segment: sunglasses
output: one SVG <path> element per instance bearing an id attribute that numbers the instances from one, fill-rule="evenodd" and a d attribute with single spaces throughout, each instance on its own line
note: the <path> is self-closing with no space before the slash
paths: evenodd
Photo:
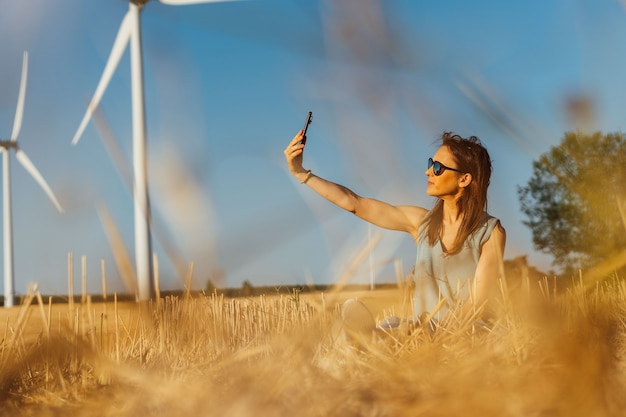
<path id="1" fill-rule="evenodd" d="M 463 173 L 463 172 L 457 169 L 446 166 L 440 162 L 439 161 L 435 161 L 434 162 L 432 158 L 428 158 L 428 168 L 429 170 L 432 166 L 434 176 L 438 176 L 441 175 L 445 170 L 449 170 L 461 173 Z"/>

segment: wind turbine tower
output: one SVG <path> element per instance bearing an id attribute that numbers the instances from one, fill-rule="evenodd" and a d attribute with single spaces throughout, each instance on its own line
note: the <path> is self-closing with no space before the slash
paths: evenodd
<path id="1" fill-rule="evenodd" d="M 148 0 L 129 0 L 129 9 L 122 21 L 99 83 L 78 129 L 71 143 L 76 144 L 80 139 L 87 125 L 99 103 L 115 71 L 128 44 L 130 44 L 133 148 L 133 172 L 134 178 L 133 185 L 135 248 L 135 256 L 138 293 L 137 297 L 138 301 L 150 300 L 154 292 L 152 274 L 152 255 L 150 231 L 150 206 L 148 189 L 147 166 L 146 135 L 142 51 L 140 14 Z M 233 0 L 159 0 L 162 4 L 175 5 L 186 5 L 229 1 Z"/>
<path id="2" fill-rule="evenodd" d="M 19 148 L 17 140 L 22 124 L 28 68 L 28 54 L 24 51 L 20 88 L 12 133 L 9 140 L 0 140 L 0 149 L 2 153 L 3 171 L 3 229 L 4 269 L 4 307 L 13 307 L 15 300 L 13 254 L 12 206 L 11 199 L 10 162 L 10 152 L 14 149 L 16 158 L 41 187 L 59 211 L 64 211 L 45 180 L 23 150 Z"/>

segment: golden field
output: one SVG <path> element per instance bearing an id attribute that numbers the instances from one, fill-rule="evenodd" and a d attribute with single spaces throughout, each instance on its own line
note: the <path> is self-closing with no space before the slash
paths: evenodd
<path id="1" fill-rule="evenodd" d="M 0 310 L 4 330 L 0 352 L 1 416 L 180 416 L 554 416 L 617 416 L 626 414 L 626 370 L 623 357 L 626 296 L 626 285 L 614 278 L 590 286 L 581 282 L 559 293 L 546 282 L 537 284 L 538 291 L 513 292 L 503 288 L 502 308 L 492 327 L 477 327 L 471 317 L 456 317 L 444 328 L 431 332 L 419 327 L 413 332 L 357 334 L 347 338 L 341 328 L 340 305 L 346 298 L 357 297 L 367 305 L 377 319 L 406 311 L 407 294 L 403 289 L 297 295 L 292 294 L 230 299 L 215 294 L 164 298 L 146 303 L 94 303 L 50 304 L 35 293 L 29 295 L 25 306 Z"/>

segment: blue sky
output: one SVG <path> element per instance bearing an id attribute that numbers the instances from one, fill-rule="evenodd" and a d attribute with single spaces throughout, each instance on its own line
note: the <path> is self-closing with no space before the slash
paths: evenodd
<path id="1" fill-rule="evenodd" d="M 319 175 L 351 187 L 355 192 L 400 204 L 433 205 L 425 193 L 425 161 L 437 149 L 432 143 L 445 130 L 479 136 L 491 153 L 494 166 L 488 211 L 501 219 L 508 232 L 507 258 L 528 254 L 530 263 L 547 271 L 551 258 L 535 252 L 517 200 L 517 187 L 530 179 L 533 160 L 560 142 L 564 132 L 579 128 L 622 132 L 626 97 L 626 31 L 624 7 L 617 0 L 497 2 L 490 1 L 256 0 L 187 6 L 167 6 L 152 0 L 142 13 L 150 192 L 155 225 L 153 238 L 163 289 L 181 288 L 184 278 L 176 275 L 171 258 L 181 259 L 185 267 L 194 261 L 194 288 L 202 288 L 210 276 L 223 286 L 240 286 L 243 280 L 259 285 L 330 283 L 345 275 L 359 250 L 380 235 L 381 240 L 351 281 L 391 280 L 397 267 L 407 274 L 414 259 L 414 245 L 408 235 L 377 230 L 328 204 L 287 175 L 281 150 L 303 124 L 307 110 L 314 112 L 304 164 Z M 124 155 L 114 163 L 94 122 L 90 123 L 77 146 L 70 143 L 99 80 L 120 23 L 129 6 L 122 0 L 31 0 L 27 2 L 0 1 L 0 138 L 10 137 L 18 92 L 23 50 L 29 52 L 29 75 L 20 145 L 48 181 L 66 210 L 61 215 L 14 158 L 12 166 L 16 292 L 23 295 L 29 282 L 38 282 L 44 294 L 67 293 L 68 253 L 73 253 L 75 286 L 80 285 L 80 258 L 86 257 L 88 292 L 100 293 L 101 259 L 105 261 L 109 290 L 124 291 L 98 211 L 106 210 L 118 227 L 130 256 L 134 256 L 132 198 L 117 166 L 131 163 L 130 66 L 127 51 L 101 102 L 102 116 Z M 586 123 L 568 116 L 567 103 L 573 99 L 592 103 L 594 117 Z"/>

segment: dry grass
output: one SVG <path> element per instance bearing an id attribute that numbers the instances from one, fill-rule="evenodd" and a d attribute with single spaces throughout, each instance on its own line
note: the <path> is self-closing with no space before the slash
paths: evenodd
<path id="1" fill-rule="evenodd" d="M 497 323 L 490 329 L 475 326 L 467 317 L 460 317 L 444 329 L 387 335 L 364 335 L 347 341 L 338 331 L 339 305 L 349 294 L 262 297 L 253 299 L 228 299 L 218 296 L 168 298 L 144 304 L 129 303 L 49 305 L 32 293 L 28 306 L 4 310 L 0 316 L 6 325 L 0 351 L 0 415 L 151 416 L 191 415 L 196 416 L 453 416 L 614 416 L 626 414 L 623 350 L 626 285 L 614 279 L 589 290 L 579 285 L 558 296 L 547 290 L 535 297 L 507 295 Z M 406 308 L 405 295 L 399 290 L 357 294 L 379 318 Z"/>

